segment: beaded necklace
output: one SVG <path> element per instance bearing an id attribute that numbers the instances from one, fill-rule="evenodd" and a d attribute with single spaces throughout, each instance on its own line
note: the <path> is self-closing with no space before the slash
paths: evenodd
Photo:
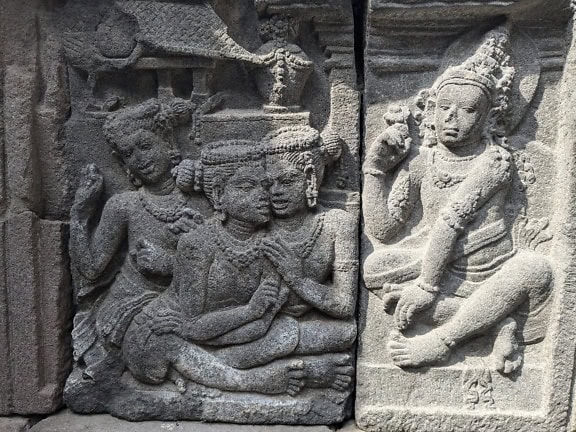
<path id="1" fill-rule="evenodd" d="M 248 267 L 250 265 L 256 260 L 261 257 L 261 253 L 260 249 L 262 240 L 262 235 L 260 232 L 251 238 L 244 241 L 238 239 L 229 234 L 223 226 L 220 226 L 215 238 L 216 245 L 222 252 L 226 259 L 236 267 L 240 269 Z"/>
<path id="2" fill-rule="evenodd" d="M 164 223 L 173 223 L 184 217 L 187 202 L 185 198 L 181 195 L 178 197 L 179 201 L 176 205 L 166 208 L 161 207 L 154 203 L 146 197 L 146 193 L 141 188 L 138 195 L 143 208 L 156 219 Z"/>
<path id="3" fill-rule="evenodd" d="M 314 218 L 314 225 L 309 234 L 305 236 L 305 241 L 294 241 L 286 240 L 285 237 L 289 236 L 293 238 L 299 238 L 303 237 L 301 231 L 305 230 L 307 227 L 305 226 L 299 229 L 295 232 L 284 231 L 284 232 L 281 236 L 290 246 L 293 251 L 297 252 L 299 257 L 306 258 L 310 255 L 315 245 L 323 230 L 325 215 L 323 211 Z"/>
<path id="4" fill-rule="evenodd" d="M 443 155 L 434 148 L 431 154 L 431 166 L 433 170 L 432 175 L 432 181 L 435 186 L 440 189 L 450 188 L 464 181 L 468 176 L 449 173 L 439 168 L 436 163 L 436 156 L 437 156 L 447 162 L 453 163 L 456 162 L 466 162 L 472 160 L 477 157 L 477 155 L 469 156 L 458 159 L 449 158 Z"/>

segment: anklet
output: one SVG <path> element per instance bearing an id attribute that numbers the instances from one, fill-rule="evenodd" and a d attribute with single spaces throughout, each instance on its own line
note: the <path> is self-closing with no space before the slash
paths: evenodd
<path id="1" fill-rule="evenodd" d="M 416 283 L 417 287 L 429 293 L 436 294 L 440 291 L 440 288 L 436 286 L 429 284 L 425 282 L 420 281 Z"/>

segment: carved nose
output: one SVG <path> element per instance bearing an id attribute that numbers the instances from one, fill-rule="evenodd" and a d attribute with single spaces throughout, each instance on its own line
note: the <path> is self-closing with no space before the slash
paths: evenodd
<path id="1" fill-rule="evenodd" d="M 451 107 L 448 111 L 447 116 L 445 122 L 452 120 L 456 117 L 456 109 L 455 107 Z"/>

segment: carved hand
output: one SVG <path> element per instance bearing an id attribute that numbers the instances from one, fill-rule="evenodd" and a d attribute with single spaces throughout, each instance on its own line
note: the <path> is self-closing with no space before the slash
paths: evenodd
<path id="1" fill-rule="evenodd" d="M 390 125 L 382 134 L 380 134 L 369 148 L 364 165 L 364 170 L 368 172 L 372 171 L 386 173 L 396 167 L 400 162 L 406 158 L 410 151 L 412 140 L 409 134 L 408 125 L 401 123 Z"/>
<path id="2" fill-rule="evenodd" d="M 175 234 L 178 235 L 183 233 L 187 233 L 195 229 L 205 221 L 202 215 L 190 208 L 186 208 L 182 217 L 175 222 L 169 226 L 170 231 Z"/>
<path id="3" fill-rule="evenodd" d="M 265 239 L 263 243 L 263 251 L 266 256 L 274 266 L 290 288 L 292 288 L 301 284 L 304 278 L 304 273 L 300 257 L 296 255 L 285 241 L 279 238 L 277 239 Z"/>
<path id="4" fill-rule="evenodd" d="M 97 202 L 103 190 L 103 178 L 99 170 L 95 164 L 90 164 L 82 169 L 79 186 L 76 192 L 74 204 L 74 208 L 81 216 L 86 216 L 92 213 Z"/>
<path id="5" fill-rule="evenodd" d="M 416 284 L 407 287 L 401 292 L 394 316 L 397 326 L 401 331 L 407 328 L 412 324 L 414 315 L 419 312 L 430 308 L 436 298 L 436 294 L 424 290 Z"/>
<path id="6" fill-rule="evenodd" d="M 172 172 L 175 177 L 177 187 L 181 190 L 185 192 L 193 192 L 195 189 L 195 181 L 198 162 L 194 160 L 188 159 L 184 159 L 174 168 Z"/>
<path id="7" fill-rule="evenodd" d="M 280 289 L 280 284 L 276 282 L 276 283 L 270 280 L 266 280 L 260 284 L 260 285 L 253 295 L 248 305 L 250 310 L 252 311 L 257 318 L 261 318 L 271 306 L 275 305 L 278 301 Z"/>
<path id="8" fill-rule="evenodd" d="M 136 266 L 139 271 L 145 274 L 156 273 L 154 274 L 170 275 L 172 272 L 172 255 L 162 248 L 157 246 L 145 239 L 140 239 L 137 243 L 135 249 L 130 252 Z"/>

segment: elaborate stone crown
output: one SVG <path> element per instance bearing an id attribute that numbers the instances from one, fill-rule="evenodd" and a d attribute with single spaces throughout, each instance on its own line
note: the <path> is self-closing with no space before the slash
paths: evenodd
<path id="1" fill-rule="evenodd" d="M 268 134 L 263 141 L 266 143 L 266 153 L 270 155 L 288 153 L 312 151 L 317 150 L 324 156 L 327 162 L 336 160 L 340 157 L 342 149 L 342 143 L 340 137 L 334 133 L 330 132 L 320 134 L 319 131 L 309 126 L 291 126 L 278 129 Z"/>
<path id="2" fill-rule="evenodd" d="M 483 42 L 473 55 L 460 65 L 448 68 L 438 80 L 435 86 L 437 91 L 448 84 L 470 84 L 478 86 L 484 90 L 494 106 L 498 106 L 509 93 L 516 70 L 510 65 L 509 44 L 509 31 L 504 27 L 499 27 L 485 34 Z"/>

